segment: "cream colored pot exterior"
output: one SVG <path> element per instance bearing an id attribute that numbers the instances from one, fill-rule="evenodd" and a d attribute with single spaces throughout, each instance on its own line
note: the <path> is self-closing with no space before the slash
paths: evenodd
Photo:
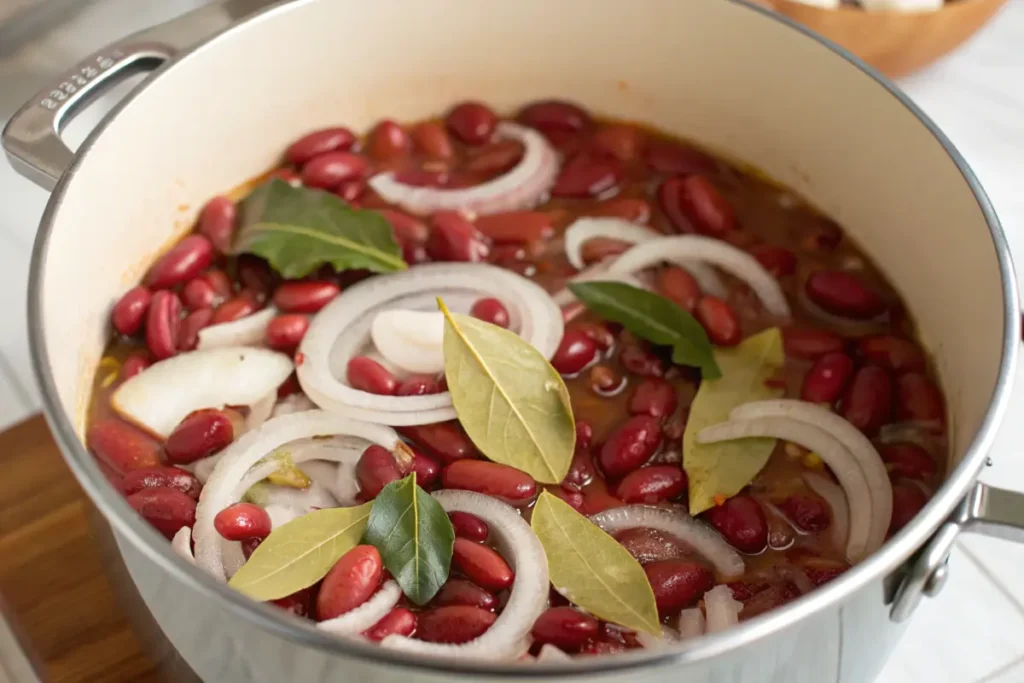
<path id="1" fill-rule="evenodd" d="M 30 296 L 30 327 L 49 418 L 72 467 L 113 528 L 136 586 L 169 640 L 206 681 L 408 681 L 583 678 L 622 681 L 867 682 L 879 672 L 902 627 L 923 589 L 940 587 L 945 554 L 960 528 L 987 522 L 1004 532 L 1019 521 L 1019 499 L 1006 492 L 972 488 L 1006 403 L 1020 333 L 1014 278 L 1002 234 L 982 192 L 949 143 L 891 88 L 823 44 L 761 10 L 725 0 L 519 0 L 470 3 L 463 0 L 359 3 L 340 0 L 299 0 L 259 12 L 187 54 L 180 50 L 266 2 L 231 0 L 131 39 L 91 59 L 114 72 L 120 60 L 175 58 L 96 130 L 57 185 L 36 244 Z M 420 660 L 329 638 L 232 594 L 171 554 L 165 541 L 136 518 L 103 478 L 80 442 L 92 377 L 108 334 L 108 310 L 161 250 L 187 231 L 203 201 L 272 166 L 284 146 L 302 132 L 340 122 L 362 130 L 383 116 L 406 120 L 442 113 L 452 102 L 474 97 L 507 112 L 526 101 L 552 96 L 574 100 L 604 115 L 645 121 L 752 164 L 802 194 L 840 222 L 895 283 L 917 318 L 949 397 L 954 474 L 923 513 L 880 552 L 822 590 L 732 631 L 700 640 L 685 651 L 589 660 L 572 668 L 472 667 Z M 48 88 L 13 120 L 4 141 L 12 160 L 43 185 L 51 182 L 72 159 L 52 135 L 65 101 Z M 80 65 L 65 82 L 84 90 L 96 85 Z M 927 542 L 926 565 L 907 563 Z"/>

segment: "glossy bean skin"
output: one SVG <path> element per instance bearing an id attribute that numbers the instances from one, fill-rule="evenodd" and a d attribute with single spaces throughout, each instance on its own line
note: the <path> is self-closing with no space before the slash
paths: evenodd
<path id="1" fill-rule="evenodd" d="M 809 277 L 806 284 L 806 292 L 810 300 L 826 311 L 836 315 L 862 319 L 875 317 L 884 312 L 886 308 L 884 301 L 855 275 L 844 271 L 818 271 Z"/>
<path id="2" fill-rule="evenodd" d="M 644 161 L 650 169 L 658 173 L 673 175 L 684 175 L 710 173 L 714 171 L 717 165 L 713 159 L 704 153 L 692 147 L 672 141 L 658 140 L 652 140 L 644 147 L 643 154 Z"/>
<path id="3" fill-rule="evenodd" d="M 459 605 L 472 606 L 494 611 L 498 605 L 498 601 L 495 595 L 466 579 L 458 578 L 450 578 L 440 589 L 432 602 L 438 606 Z"/>
<path id="4" fill-rule="evenodd" d="M 198 275 L 212 263 L 214 256 L 214 246 L 205 236 L 192 234 L 186 237 L 165 254 L 151 267 L 146 276 L 145 285 L 152 289 L 167 289 L 183 283 Z"/>
<path id="5" fill-rule="evenodd" d="M 409 136 L 400 125 L 388 118 L 378 123 L 368 135 L 366 149 L 369 155 L 374 159 L 380 161 L 386 161 L 404 157 L 410 153 L 411 143 Z"/>
<path id="6" fill-rule="evenodd" d="M 430 157 L 446 160 L 452 158 L 454 151 L 448 132 L 443 124 L 435 121 L 428 121 L 417 125 L 410 131 L 410 136 L 415 147 Z"/>
<path id="7" fill-rule="evenodd" d="M 211 323 L 213 315 L 213 310 L 206 308 L 194 311 L 180 321 L 177 338 L 176 345 L 178 351 L 190 351 L 197 348 L 199 340 L 199 332 Z"/>
<path id="8" fill-rule="evenodd" d="M 142 286 L 136 286 L 124 294 L 113 307 L 111 314 L 111 321 L 116 331 L 121 334 L 127 336 L 135 335 L 143 326 L 152 297 L 150 290 Z"/>
<path id="9" fill-rule="evenodd" d="M 360 486 L 361 495 L 368 500 L 374 499 L 387 484 L 402 478 L 403 474 L 393 454 L 379 445 L 373 444 L 364 451 L 357 462 L 355 473 Z"/>
<path id="10" fill-rule="evenodd" d="M 363 178 L 369 170 L 369 164 L 363 157 L 347 152 L 330 152 L 316 156 L 303 166 L 301 174 L 302 182 L 305 186 L 321 189 L 332 189 L 338 187 L 342 182 Z"/>
<path id="11" fill-rule="evenodd" d="M 857 348 L 860 354 L 870 362 L 897 373 L 908 372 L 924 372 L 926 365 L 924 353 L 917 344 L 912 341 L 893 336 L 883 335 L 875 335 L 859 340 Z"/>
<path id="12" fill-rule="evenodd" d="M 707 567 L 691 561 L 681 560 L 664 560 L 645 565 L 644 569 L 653 590 L 659 614 L 662 618 L 677 614 L 683 609 L 693 605 L 707 591 L 714 587 L 715 583 L 714 575 Z"/>
<path id="13" fill-rule="evenodd" d="M 127 498 L 128 503 L 148 522 L 169 540 L 183 527 L 192 527 L 195 521 L 196 500 L 176 488 L 164 487 L 142 489 Z"/>
<path id="14" fill-rule="evenodd" d="M 901 420 L 910 421 L 929 426 L 937 430 L 941 430 L 945 420 L 945 407 L 942 395 L 937 386 L 927 377 L 920 373 L 905 373 L 896 380 L 898 415 Z"/>
<path id="15" fill-rule="evenodd" d="M 580 372 L 596 360 L 598 353 L 597 344 L 587 335 L 581 331 L 570 328 L 566 330 L 560 343 L 551 360 L 551 365 L 560 373 L 564 375 L 573 375 Z"/>
<path id="16" fill-rule="evenodd" d="M 801 392 L 801 399 L 814 403 L 832 404 L 841 396 L 854 371 L 854 362 L 849 356 L 843 353 L 830 353 L 823 356 L 818 360 L 805 377 Z"/>
<path id="17" fill-rule="evenodd" d="M 897 476 L 924 481 L 930 481 L 937 473 L 938 468 L 937 464 L 929 453 L 919 445 L 911 443 L 896 443 L 883 445 L 878 449 L 879 453 L 891 476 Z"/>
<path id="18" fill-rule="evenodd" d="M 303 136 L 291 144 L 288 148 L 285 155 L 288 161 L 297 166 L 301 166 L 315 157 L 329 152 L 342 151 L 347 151 L 352 148 L 356 141 L 356 137 L 349 129 L 341 127 L 335 127 L 312 132 Z"/>
<path id="19" fill-rule="evenodd" d="M 510 321 L 508 310 L 501 301 L 495 298 L 483 298 L 474 303 L 470 311 L 470 315 L 483 321 L 507 329 L 509 325 Z"/>
<path id="20" fill-rule="evenodd" d="M 654 465 L 631 471 L 619 483 L 616 489 L 616 497 L 627 503 L 634 503 L 651 505 L 676 498 L 686 492 L 687 480 L 685 472 L 677 465 Z"/>
<path id="21" fill-rule="evenodd" d="M 514 580 L 514 572 L 500 555 L 494 550 L 489 547 L 461 537 L 456 537 L 453 549 L 452 564 L 474 583 L 488 590 L 495 591 L 503 590 L 511 586 Z"/>
<path id="22" fill-rule="evenodd" d="M 843 400 L 841 411 L 842 416 L 865 434 L 874 435 L 878 430 L 891 416 L 893 405 L 893 392 L 892 379 L 886 371 L 879 367 L 867 365 L 857 371 L 849 385 Z"/>
<path id="23" fill-rule="evenodd" d="M 217 251 L 223 254 L 230 253 L 236 228 L 237 216 L 237 208 L 234 202 L 227 197 L 219 196 L 210 200 L 201 211 L 197 228 L 198 232 L 206 237 Z"/>
<path id="24" fill-rule="evenodd" d="M 833 332 L 818 329 L 789 327 L 782 330 L 784 348 L 787 355 L 794 358 L 809 360 L 815 360 L 827 354 L 842 352 L 845 346 L 843 339 Z"/>
<path id="25" fill-rule="evenodd" d="M 434 424 L 405 427 L 398 429 L 401 433 L 446 464 L 466 458 L 480 458 L 478 451 L 457 421 L 450 421 Z"/>
<path id="26" fill-rule="evenodd" d="M 489 533 L 489 529 L 486 523 L 478 517 L 469 513 L 458 511 L 453 511 L 448 514 L 454 529 L 455 535 L 475 542 L 482 543 L 487 540 Z"/>
<path id="27" fill-rule="evenodd" d="M 668 266 L 659 271 L 657 282 L 657 289 L 660 294 L 671 300 L 685 310 L 692 313 L 696 310 L 701 297 L 701 290 L 695 278 L 686 270 L 680 267 Z"/>
<path id="28" fill-rule="evenodd" d="M 762 245 L 754 250 L 753 254 L 758 261 L 769 273 L 778 278 L 794 274 L 797 267 L 797 258 L 792 251 L 784 247 L 769 245 Z"/>
<path id="29" fill-rule="evenodd" d="M 661 378 L 647 378 L 637 384 L 630 399 L 629 408 L 630 412 L 635 415 L 646 415 L 658 418 L 666 417 L 675 411 L 677 404 L 677 399 L 675 390 L 669 382 Z"/>
<path id="30" fill-rule="evenodd" d="M 632 417 L 611 434 L 601 450 L 599 460 L 601 468 L 608 477 L 620 477 L 641 466 L 650 459 L 661 442 L 662 432 L 658 419 L 645 415 Z"/>
<path id="31" fill-rule="evenodd" d="M 524 504 L 533 498 L 537 491 L 536 482 L 526 473 L 509 466 L 484 460 L 462 459 L 449 464 L 443 471 L 442 480 L 444 488 L 469 490 L 501 499 L 512 504 Z"/>
<path id="32" fill-rule="evenodd" d="M 86 433 L 86 443 L 89 449 L 101 460 L 122 474 L 139 469 L 161 466 L 160 444 L 154 439 L 140 430 L 116 418 L 106 418 L 92 422 Z"/>
<path id="33" fill-rule="evenodd" d="M 821 499 L 815 496 L 795 494 L 788 497 L 779 504 L 779 508 L 797 528 L 807 533 L 819 533 L 828 527 L 831 521 L 831 516 L 826 503 Z"/>
<path id="34" fill-rule="evenodd" d="M 563 166 L 551 191 L 553 196 L 567 198 L 581 198 L 596 197 L 610 191 L 621 182 L 622 172 L 619 161 L 610 155 L 582 153 L 571 158 Z"/>
<path id="35" fill-rule="evenodd" d="M 253 504 L 244 502 L 234 504 L 218 512 L 214 520 L 214 527 L 223 538 L 230 541 L 242 541 L 257 538 L 265 538 L 270 534 L 272 524 L 269 515 L 263 508 Z"/>
<path id="36" fill-rule="evenodd" d="M 415 473 L 417 485 L 427 490 L 431 489 L 439 479 L 441 472 L 441 466 L 437 461 L 430 457 L 418 452 L 414 452 L 413 459 L 410 470 Z"/>
<path id="37" fill-rule="evenodd" d="M 736 549 L 747 554 L 757 554 L 764 550 L 767 545 L 767 521 L 763 510 L 756 500 L 747 495 L 741 494 L 728 499 L 721 505 L 716 505 L 704 513 L 704 519 L 713 527 Z"/>
<path id="38" fill-rule="evenodd" d="M 283 283 L 273 295 L 273 304 L 283 312 L 292 313 L 316 313 L 334 298 L 340 291 L 340 287 L 333 282 L 325 281 L 296 281 Z"/>
<path id="39" fill-rule="evenodd" d="M 398 381 L 392 373 L 375 361 L 367 357 L 358 356 L 351 358 L 347 365 L 347 378 L 349 383 L 353 388 L 370 393 L 381 395 L 394 395 L 398 388 Z"/>
<path id="40" fill-rule="evenodd" d="M 372 627 L 362 634 L 371 641 L 379 642 L 392 635 L 410 637 L 417 629 L 417 618 L 415 613 L 403 607 L 395 607 Z"/>
<path id="41" fill-rule="evenodd" d="M 221 324 L 235 321 L 248 316 L 254 313 L 259 309 L 259 305 L 255 297 L 250 292 L 243 292 L 238 295 L 226 301 L 215 309 L 211 320 L 211 324 Z"/>
<path id="42" fill-rule="evenodd" d="M 317 620 L 322 621 L 339 616 L 361 605 L 369 599 L 379 586 L 383 573 L 382 561 L 378 549 L 369 545 L 360 545 L 351 549 L 341 557 L 324 578 L 317 600 L 316 606 Z"/>
<path id="43" fill-rule="evenodd" d="M 480 102 L 464 102 L 454 107 L 448 114 L 445 122 L 449 131 L 465 144 L 476 146 L 481 145 L 490 139 L 494 132 L 497 122 L 497 116 L 490 108 Z"/>
<path id="44" fill-rule="evenodd" d="M 549 643 L 565 651 L 570 652 L 576 651 L 598 634 L 599 623 L 597 619 L 590 615 L 579 611 L 571 607 L 564 606 L 549 608 L 537 618 L 531 630 L 531 634 L 537 643 Z"/>
<path id="45" fill-rule="evenodd" d="M 147 488 L 172 488 L 180 491 L 194 500 L 198 500 L 202 486 L 196 477 L 191 473 L 178 467 L 168 466 L 154 466 L 135 469 L 126 473 L 117 486 L 126 497 Z"/>
<path id="46" fill-rule="evenodd" d="M 517 211 L 514 212 L 494 214 L 478 217 L 474 224 L 477 230 L 496 244 L 528 244 L 548 239 L 552 236 L 554 229 L 550 215 L 543 212 L 531 211 Z"/>
<path id="47" fill-rule="evenodd" d="M 180 326 L 181 301 L 175 293 L 164 290 L 154 293 L 147 313 L 146 326 L 146 340 L 147 346 L 154 357 L 159 361 L 174 356 L 177 352 L 177 343 Z"/>
<path id="48" fill-rule="evenodd" d="M 202 409 L 189 414 L 169 436 L 165 444 L 165 452 L 169 461 L 176 464 L 187 464 L 209 456 L 227 447 L 235 439 L 234 425 L 229 415 L 222 410 L 214 409 Z"/>
<path id="49" fill-rule="evenodd" d="M 742 339 L 742 329 L 738 316 L 729 304 L 721 299 L 711 296 L 704 296 L 697 302 L 696 315 L 698 320 L 706 330 L 711 341 L 717 346 L 723 347 L 736 346 Z"/>
<path id="50" fill-rule="evenodd" d="M 654 529 L 640 527 L 628 529 L 615 534 L 616 540 L 624 547 L 642 564 L 666 560 L 680 559 L 686 556 L 689 551 L 687 546 L 675 536 L 668 535 Z"/>
<path id="51" fill-rule="evenodd" d="M 308 329 L 310 322 L 308 316 L 301 314 L 287 314 L 275 317 L 267 326 L 265 334 L 265 341 L 268 347 L 277 350 L 287 352 L 293 352 L 298 346 Z"/>
<path id="52" fill-rule="evenodd" d="M 545 132 L 556 131 L 564 131 L 579 132 L 591 127 L 592 123 L 589 114 L 580 107 L 570 102 L 555 100 L 546 100 L 531 104 L 520 111 L 517 118 L 521 123 Z"/>
<path id="53" fill-rule="evenodd" d="M 431 257 L 438 261 L 469 262 L 483 261 L 489 253 L 489 248 L 473 224 L 459 213 L 452 211 L 441 211 L 434 214 L 430 220 L 431 229 L 427 244 L 427 250 Z"/>
<path id="54" fill-rule="evenodd" d="M 909 481 L 895 481 L 893 485 L 893 510 L 889 530 L 889 536 L 894 535 L 910 522 L 924 506 L 928 502 L 928 498 L 921 488 Z"/>
<path id="55" fill-rule="evenodd" d="M 461 605 L 450 605 L 436 608 L 420 613 L 416 633 L 417 639 L 435 643 L 459 644 L 472 640 L 483 634 L 495 621 L 497 617 L 493 612 L 478 607 Z"/>

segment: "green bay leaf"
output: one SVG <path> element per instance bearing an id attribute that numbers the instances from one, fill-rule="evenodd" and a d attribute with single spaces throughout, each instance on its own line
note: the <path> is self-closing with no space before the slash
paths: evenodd
<path id="1" fill-rule="evenodd" d="M 324 509 L 311 512 L 277 528 L 258 546 L 249 559 L 229 581 L 230 586 L 255 600 L 264 601 L 278 599 L 313 585 L 325 576 L 343 554 L 357 545 L 362 537 L 370 514 L 372 502 L 357 507 Z"/>
<path id="2" fill-rule="evenodd" d="M 279 179 L 272 179 L 255 188 L 241 204 L 241 219 L 233 250 L 237 253 L 250 253 L 262 257 L 284 278 L 299 278 L 308 275 L 324 264 L 329 264 L 337 270 L 366 269 L 376 272 L 388 272 L 405 269 L 406 265 L 389 223 L 375 211 L 352 209 L 333 193 L 302 187 L 295 187 Z"/>
<path id="3" fill-rule="evenodd" d="M 419 605 L 427 603 L 448 579 L 454 543 L 454 529 L 445 511 L 437 501 L 416 484 L 414 473 L 405 478 L 388 484 L 375 499 L 363 539 L 378 549 L 385 565 L 410 600 Z"/>
<path id="4" fill-rule="evenodd" d="M 511 466 L 526 472 L 539 482 L 555 484 L 563 481 L 571 464 L 575 445 L 575 426 L 568 391 L 560 375 L 533 346 L 510 331 L 468 316 L 450 313 L 439 299 L 439 305 L 446 319 L 443 343 L 445 375 L 459 421 L 477 448 L 492 461 Z"/>
<path id="5" fill-rule="evenodd" d="M 568 599 L 601 619 L 635 630 L 657 635 L 662 633 L 653 590 L 641 565 L 620 543 L 562 500 L 545 491 L 540 496 L 532 513 L 531 526 L 543 545 L 548 561 L 551 581 L 556 590 Z"/>
<path id="6" fill-rule="evenodd" d="M 730 412 L 743 403 L 779 397 L 783 391 L 766 384 L 785 363 L 782 336 L 778 328 L 771 328 L 746 339 L 736 347 L 714 350 L 715 359 L 723 375 L 719 379 L 702 381 L 690 409 L 683 440 L 683 465 L 688 477 L 690 513 L 695 515 L 714 506 L 718 496 L 728 498 L 740 492 L 764 468 L 777 440 L 768 438 L 751 438 L 713 444 L 697 444 L 696 435 L 704 428 L 727 420 Z"/>
<path id="7" fill-rule="evenodd" d="M 703 378 L 714 379 L 721 375 L 713 355 L 713 348 L 704 328 L 691 314 L 670 300 L 655 293 L 623 283 L 616 282 L 588 281 L 567 285 L 573 294 L 589 308 L 607 320 L 621 324 L 631 332 L 653 343 L 673 347 L 673 363 L 701 368 Z"/>

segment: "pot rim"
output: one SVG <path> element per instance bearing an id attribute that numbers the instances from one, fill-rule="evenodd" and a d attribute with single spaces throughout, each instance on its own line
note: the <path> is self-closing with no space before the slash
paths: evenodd
<path id="1" fill-rule="evenodd" d="M 918 516 L 871 557 L 859 563 L 832 582 L 792 602 L 724 632 L 703 637 L 694 646 L 575 660 L 569 663 L 457 662 L 383 649 L 378 646 L 330 636 L 314 628 L 308 621 L 285 615 L 280 610 L 253 601 L 227 587 L 171 551 L 169 542 L 140 518 L 110 484 L 77 435 L 71 420 L 61 407 L 49 362 L 42 320 L 42 286 L 53 225 L 69 183 L 73 182 L 84 158 L 112 120 L 175 63 L 194 58 L 248 24 L 273 20 L 277 14 L 320 0 L 286 0 L 262 10 L 201 42 L 161 67 L 115 107 L 80 146 L 74 161 L 55 186 L 43 215 L 33 249 L 29 273 L 28 320 L 32 368 L 41 390 L 44 412 L 66 462 L 89 497 L 119 535 L 132 543 L 142 554 L 178 580 L 264 630 L 303 646 L 325 650 L 331 654 L 357 657 L 378 664 L 457 675 L 484 675 L 501 678 L 562 677 L 586 673 L 623 671 L 642 666 L 693 665 L 755 643 L 831 607 L 900 566 L 920 547 L 958 504 L 979 475 L 1009 402 L 1021 331 L 1018 292 L 1008 243 L 992 204 L 964 158 L 930 118 L 893 83 L 845 49 L 784 16 L 745 0 L 729 0 L 793 30 L 793 40 L 811 40 L 834 52 L 877 83 L 909 110 L 943 147 L 973 193 L 986 220 L 999 265 L 1003 299 L 1004 325 L 999 373 L 986 414 L 962 460 Z"/>

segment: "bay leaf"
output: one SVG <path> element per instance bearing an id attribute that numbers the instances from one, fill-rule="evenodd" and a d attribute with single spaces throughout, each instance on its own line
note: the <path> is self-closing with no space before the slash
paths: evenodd
<path id="1" fill-rule="evenodd" d="M 229 581 L 230 586 L 255 600 L 264 601 L 278 599 L 313 585 L 325 576 L 343 554 L 359 544 L 367 525 L 373 503 L 367 503 L 356 507 L 315 510 L 273 530 Z"/>
<path id="2" fill-rule="evenodd" d="M 672 301 L 655 293 L 620 282 L 588 281 L 568 284 L 569 288 L 578 299 L 604 319 L 621 324 L 631 332 L 655 344 L 669 346 L 673 348 L 672 361 L 677 364 L 700 368 L 705 379 L 715 379 L 721 375 L 714 358 L 712 345 L 703 326 L 688 312 Z"/>
<path id="3" fill-rule="evenodd" d="M 455 535 L 450 519 L 437 501 L 416 484 L 415 474 L 410 474 L 407 478 L 389 483 L 374 500 L 363 542 L 374 545 L 380 553 L 384 564 L 410 600 L 419 605 L 427 603 L 448 579 Z"/>
<path id="4" fill-rule="evenodd" d="M 557 484 L 564 479 L 571 464 L 575 445 L 575 426 L 568 391 L 560 375 L 534 347 L 512 332 L 469 316 L 451 313 L 439 298 L 438 303 L 446 319 L 443 343 L 445 375 L 457 417 L 475 446 L 490 460 L 522 470 L 539 482 Z"/>
<path id="5" fill-rule="evenodd" d="M 767 462 L 776 443 L 774 438 L 750 438 L 712 444 L 697 444 L 696 435 L 704 428 L 727 420 L 730 412 L 744 403 L 775 398 L 782 395 L 782 389 L 769 386 L 768 382 L 785 363 L 782 336 L 778 328 L 771 328 L 746 339 L 736 347 L 714 350 L 714 357 L 723 375 L 717 380 L 702 380 L 690 409 L 683 439 L 683 466 L 688 476 L 690 514 L 695 515 L 715 505 L 716 501 L 736 495 L 754 478 Z"/>
<path id="6" fill-rule="evenodd" d="M 545 491 L 540 496 L 532 512 L 531 525 L 544 548 L 548 560 L 551 583 L 558 592 L 577 605 L 601 619 L 638 631 L 660 636 L 662 631 L 654 594 L 643 568 L 630 552 L 611 536 L 559 498 Z"/>
<path id="7" fill-rule="evenodd" d="M 241 204 L 240 222 L 233 249 L 235 253 L 250 253 L 262 257 L 283 277 L 291 279 L 305 277 L 326 263 L 339 271 L 349 269 L 365 269 L 375 272 L 390 272 L 407 268 L 390 224 L 376 211 L 353 209 L 332 193 L 304 187 L 295 187 L 279 179 L 272 179 L 255 188 Z"/>

